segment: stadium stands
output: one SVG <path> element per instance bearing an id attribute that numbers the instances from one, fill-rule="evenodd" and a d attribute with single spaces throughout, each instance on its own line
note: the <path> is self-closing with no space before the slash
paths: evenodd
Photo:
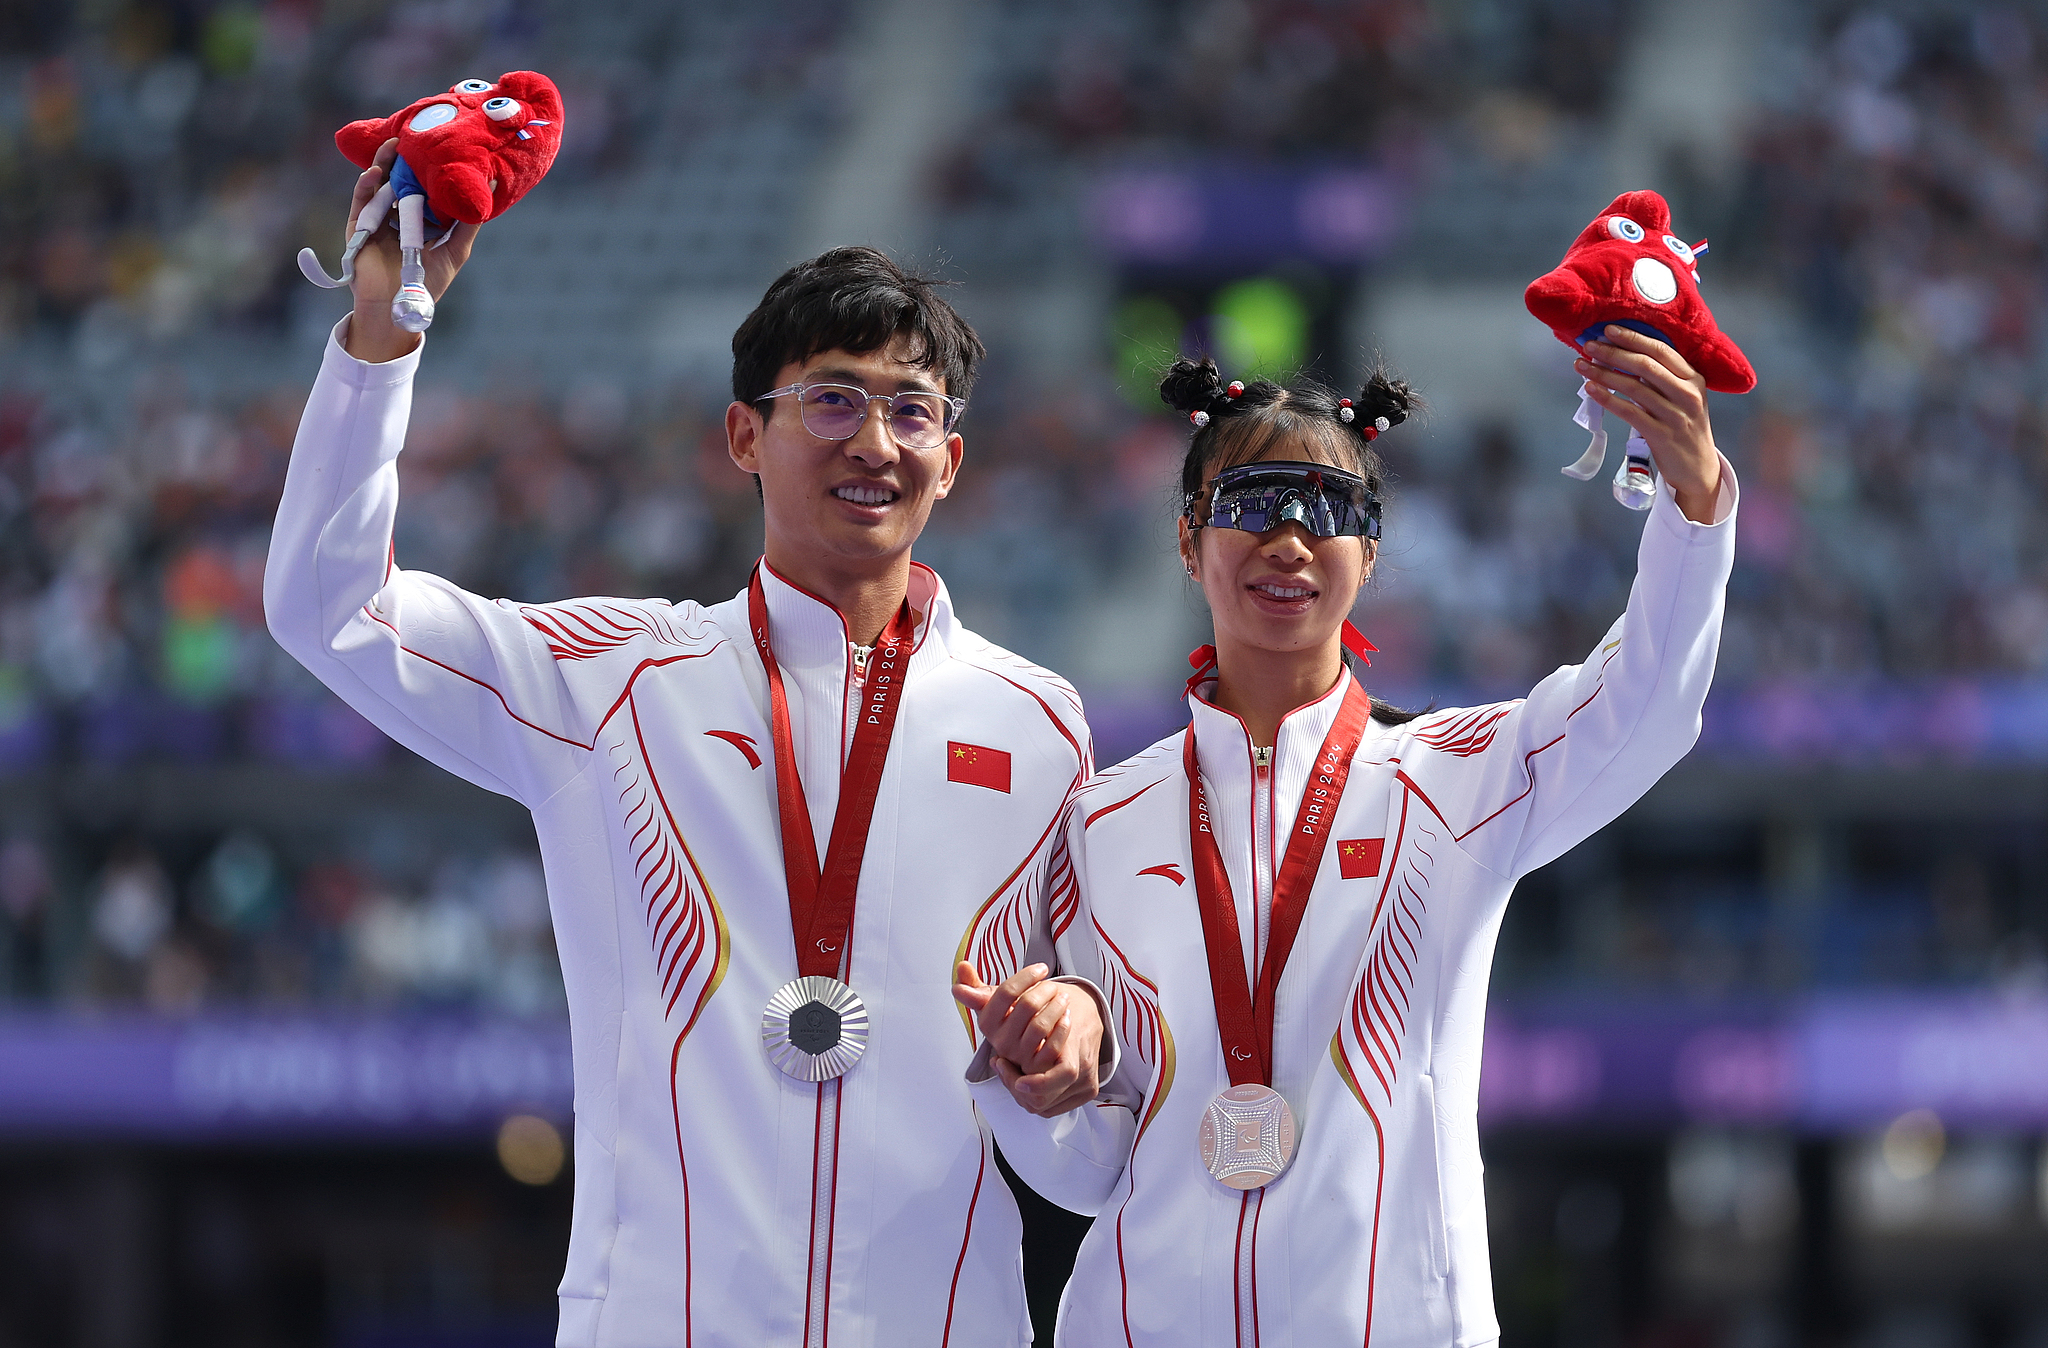
<path id="1" fill-rule="evenodd" d="M 722 596 L 737 587 L 757 543 L 751 488 L 723 459 L 723 334 L 789 253 L 845 119 L 846 10 L 815 0 L 738 7 L 397 5 L 316 19 L 294 7 L 51 12 L 8 20 L 0 316 L 9 367 L 0 410 L 0 761 L 9 773 L 0 900 L 0 994 L 35 1002 L 552 1005 L 518 820 L 479 806 L 458 856 L 421 845 L 419 823 L 345 803 L 360 829 L 237 803 L 323 781 L 400 782 L 439 812 L 457 799 L 325 694 L 271 644 L 259 617 L 260 562 L 305 380 L 338 301 L 301 284 L 288 259 L 302 239 L 327 248 L 350 173 L 326 143 L 329 128 L 459 74 L 530 62 L 558 73 L 574 108 L 565 158 L 547 187 L 490 231 L 437 331 L 406 460 L 398 560 L 523 600 L 592 592 Z M 967 423 L 974 459 L 924 547 L 978 627 L 1081 679 L 1109 757 L 1171 725 L 1174 651 L 1199 625 L 1163 553 L 1178 432 L 1117 383 L 1119 303 L 1170 283 L 1201 297 L 1246 265 L 1136 259 L 1098 217 L 1102 191 L 1136 169 L 1227 193 L 1200 174 L 1262 164 L 1366 173 L 1396 224 L 1323 269 L 1322 368 L 1341 377 L 1366 336 L 1397 359 L 1426 329 L 1358 333 L 1401 287 L 1479 285 L 1496 310 L 1561 248 L 1603 183 L 1638 6 L 1552 0 L 1513 7 L 1178 5 L 988 7 L 967 30 L 962 104 L 929 171 L 927 250 L 969 280 L 961 300 L 998 335 L 1035 278 L 1080 296 L 1079 372 L 1051 392 L 1033 377 L 1035 353 L 999 350 Z M 1751 107 L 1732 173 L 1661 162 L 1674 201 L 1715 235 L 1708 284 L 1767 371 L 1755 398 L 1717 409 L 1748 494 L 1726 649 L 1702 754 L 1729 765 L 1886 761 L 2037 762 L 2048 749 L 2048 597 L 2039 232 L 2047 191 L 2027 109 L 2046 87 L 2032 22 L 2014 10 L 1899 19 L 1812 9 L 1779 18 L 1784 77 Z M 1634 520 L 1553 470 L 1568 435 L 1561 356 L 1538 331 L 1509 353 L 1540 400 L 1506 418 L 1461 410 L 1387 443 L 1396 475 L 1385 577 L 1367 605 L 1386 688 L 1416 700 L 1501 696 L 1590 646 L 1623 599 Z M 1885 866 L 1840 863 L 1818 915 L 1797 930 L 1739 855 L 1710 883 L 1648 866 L 1619 936 L 1508 948 L 1510 968 L 1535 981 L 1653 982 L 1688 968 L 1704 988 L 1780 987 L 1823 972 L 1852 983 L 2037 974 L 2041 951 L 2011 897 L 2032 852 L 1989 843 L 1885 888 Z M 152 773 L 186 804 L 96 808 L 113 783 Z"/>

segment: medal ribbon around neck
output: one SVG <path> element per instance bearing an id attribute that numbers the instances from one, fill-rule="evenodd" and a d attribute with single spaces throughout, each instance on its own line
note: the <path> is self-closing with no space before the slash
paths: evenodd
<path id="1" fill-rule="evenodd" d="M 770 641 L 765 594 L 758 566 L 749 586 L 749 623 L 767 674 L 770 695 L 773 750 L 784 863 L 799 976 L 836 978 L 854 919 L 856 891 L 881 778 L 900 703 L 906 668 L 913 648 L 914 620 L 907 600 L 877 640 L 867 664 L 858 723 L 843 774 L 823 867 L 819 865 L 810 815 L 797 766 L 786 691 Z"/>
<path id="2" fill-rule="evenodd" d="M 1184 738 L 1184 764 L 1189 783 L 1189 812 L 1194 874 L 1221 1044 L 1232 1085 L 1271 1085 L 1275 1002 L 1279 981 L 1304 917 L 1310 891 L 1334 825 L 1335 814 L 1371 712 L 1370 700 L 1355 679 L 1345 673 L 1346 688 L 1339 711 L 1319 750 L 1289 837 L 1275 885 L 1268 947 L 1259 965 L 1256 997 L 1250 989 L 1232 889 L 1210 822 L 1197 761 L 1195 734 L 1192 722 Z"/>

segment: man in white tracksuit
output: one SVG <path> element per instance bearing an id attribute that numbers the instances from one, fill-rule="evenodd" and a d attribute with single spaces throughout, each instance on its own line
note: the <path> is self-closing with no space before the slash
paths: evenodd
<path id="1" fill-rule="evenodd" d="M 1734 545 L 1735 477 L 1712 443 L 1696 378 L 1663 343 L 1616 331 L 1600 358 L 1674 389 L 1668 402 L 1610 366 L 1581 368 L 1642 403 L 1596 395 L 1649 433 L 1668 474 L 1707 484 L 1685 499 L 1663 483 L 1645 521 L 1628 608 L 1582 664 L 1557 669 L 1522 700 L 1415 716 L 1372 705 L 1336 663 L 1337 627 L 1359 581 L 1330 581 L 1312 570 L 1358 538 L 1310 537 L 1293 525 L 1213 524 L 1192 491 L 1191 528 L 1247 557 L 1255 581 L 1291 580 L 1286 596 L 1331 593 L 1336 605 L 1319 630 L 1330 654 L 1311 694 L 1257 731 L 1221 704 L 1217 666 L 1190 683 L 1194 756 L 1179 733 L 1093 779 L 1073 800 L 1047 902 L 1061 967 L 1089 976 L 1105 991 L 1124 1050 L 1122 1071 L 1101 1098 L 1050 1121 L 1022 1111 L 980 1054 L 970 1073 L 1007 1157 L 1032 1188 L 1070 1209 L 1096 1215 L 1062 1302 L 1058 1340 L 1065 1348 L 1325 1348 L 1347 1344 L 1473 1348 L 1496 1340 L 1476 1110 L 1487 987 L 1496 936 L 1514 883 L 1613 820 L 1692 747 L 1712 674 Z M 1238 1078 L 1225 1061 L 1227 1022 L 1211 976 L 1220 957 L 1199 913 L 1203 858 L 1219 852 L 1248 978 L 1257 983 L 1299 832 L 1327 838 L 1270 1004 L 1267 1083 L 1293 1110 L 1284 1145 L 1246 1134 L 1247 1154 L 1270 1144 L 1278 1160 L 1246 1178 L 1221 1179 L 1204 1117 Z M 1272 460 L 1371 461 L 1332 396 L 1263 384 L 1193 404 L 1227 428 L 1289 414 L 1265 452 Z M 1222 609 L 1239 574 L 1219 570 L 1218 550 L 1183 530 L 1184 555 L 1216 614 L 1223 679 L 1232 677 Z M 1325 766 L 1326 736 L 1357 743 L 1345 779 Z M 1189 486 L 1216 474 L 1199 434 L 1190 454 Z M 1336 803 L 1327 821 L 1302 804 L 1312 777 Z M 1686 409 L 1681 431 L 1658 425 L 1643 407 Z M 1323 439 L 1288 445 L 1284 426 L 1320 425 Z M 1291 472 L 1317 465 L 1248 463 L 1234 473 Z M 1207 812 L 1191 816 L 1191 771 L 1198 771 Z M 1292 653 L 1252 650 L 1271 666 Z"/>
<path id="2" fill-rule="evenodd" d="M 533 605 L 487 600 L 398 564 L 390 544 L 419 340 L 391 323 L 398 260 L 387 232 L 357 259 L 355 313 L 336 328 L 301 422 L 268 561 L 265 610 L 278 641 L 365 716 L 422 756 L 534 812 L 570 1008 L 575 1074 L 575 1201 L 558 1342 L 565 1346 L 1016 1344 L 1030 1340 L 1020 1273 L 1019 1218 L 958 1065 L 975 1041 L 948 995 L 949 973 L 963 951 L 999 979 L 1026 962 L 1028 942 L 1009 938 L 1034 906 L 1064 801 L 1091 769 L 1088 730 L 1068 684 L 962 628 L 938 576 L 910 561 L 909 547 L 962 460 L 956 420 L 981 344 L 936 292 L 869 249 L 838 249 L 786 273 L 735 337 L 735 391 L 727 422 L 733 458 L 763 489 L 767 553 L 749 590 L 722 604 L 605 598 Z M 1034 1068 L 1046 1100 L 1092 1098 L 1102 1072 L 1099 1001 L 1059 982 L 1032 999 Z M 428 258 L 437 299 L 469 252 L 472 226 Z M 359 210 L 389 166 L 391 146 L 355 192 Z"/>

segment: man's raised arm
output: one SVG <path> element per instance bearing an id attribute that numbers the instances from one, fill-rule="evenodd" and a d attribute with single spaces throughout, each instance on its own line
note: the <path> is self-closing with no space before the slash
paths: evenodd
<path id="1" fill-rule="evenodd" d="M 338 327 L 300 422 L 267 561 L 264 592 L 268 627 L 282 646 L 359 712 L 411 749 L 474 783 L 524 801 L 538 800 L 578 770 L 590 740 L 564 687 L 545 639 L 513 605 L 481 599 L 435 576 L 399 570 L 391 548 L 398 497 L 397 457 L 403 445 L 422 338 L 396 328 L 389 311 L 398 283 L 397 241 L 385 230 L 369 241 L 355 261 L 353 314 Z M 466 259 L 477 227 L 461 224 L 446 244 L 427 255 L 427 286 L 438 301 Z M 392 141 L 358 181 L 348 225 L 380 184 L 396 152 Z"/>

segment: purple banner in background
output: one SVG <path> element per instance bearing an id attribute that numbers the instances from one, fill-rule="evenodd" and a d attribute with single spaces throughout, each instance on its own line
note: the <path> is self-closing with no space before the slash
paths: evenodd
<path id="1" fill-rule="evenodd" d="M 1713 692 L 1703 717 L 1701 751 L 1718 756 L 1751 760 L 1847 762 L 1977 761 L 1985 762 L 2038 761 L 2048 757 L 2048 687 L 2036 681 L 1940 680 L 1910 683 L 1841 682 L 1782 680 Z"/>
<path id="2" fill-rule="evenodd" d="M 38 1013 L 0 1018 L 0 1131 L 41 1135 L 91 1133 L 175 1138 L 248 1135 L 405 1134 L 490 1129 L 511 1113 L 528 1111 L 566 1118 L 573 1098 L 567 1025 L 551 1022 L 397 1018 L 209 1019 L 172 1021 L 139 1016 L 100 1019 Z"/>
<path id="3" fill-rule="evenodd" d="M 1627 1126 L 1663 1126 L 1679 1122 L 1758 1122 L 1791 1120 L 1798 1106 L 1798 1080 L 1790 1059 L 1787 1031 L 1765 1011 L 1617 1001 L 1602 999 L 1497 1009 L 1488 1022 L 1480 1096 L 1481 1121 L 1489 1125 L 1598 1122 Z"/>
<path id="4" fill-rule="evenodd" d="M 1812 1006 L 1799 1029 L 1798 1056 L 1804 1081 L 1804 1117 L 1817 1127 L 1850 1126 L 1893 1117 L 1904 1108 L 1926 1107 L 1957 1126 L 2036 1128 L 2048 1125 L 2048 999 L 2011 1000 L 1985 995 L 1938 1002 L 1901 995 L 1835 999 Z"/>
<path id="5" fill-rule="evenodd" d="M 1101 177 L 1090 196 L 1089 217 L 1094 240 L 1111 255 L 1138 264 L 1268 265 L 1277 259 L 1296 258 L 1335 264 L 1355 264 L 1381 251 L 1399 226 L 1400 194 L 1387 176 L 1361 166 L 1339 165 L 1298 169 L 1209 165 L 1122 169 Z"/>
<path id="6" fill-rule="evenodd" d="M 1489 1020 L 1480 1097 L 1482 1122 L 1490 1125 L 1555 1123 L 1666 1126 L 1695 1123 L 1778 1124 L 1825 1132 L 1877 1128 L 1911 1109 L 1930 1109 L 1957 1128 L 2048 1129 L 2048 998 L 2002 999 L 1983 994 L 1823 995 L 1773 1014 L 1768 1008 L 1691 1008 L 1604 1000 L 1498 1009 Z"/>
<path id="7" fill-rule="evenodd" d="M 1800 765 L 1805 764 L 2048 763 L 2048 682 L 2016 680 L 1934 680 L 1912 683 L 1784 681 L 1717 687 L 1706 704 L 1696 757 L 1736 764 Z M 1176 690 L 1084 689 L 1101 763 L 1114 763 L 1186 723 L 1186 712 Z M 1399 706 L 1449 708 L 1479 705 L 1523 695 L 1525 688 L 1483 688 L 1379 681 L 1372 691 Z"/>
<path id="8" fill-rule="evenodd" d="M 1698 1123 L 1778 1125 L 1830 1131 L 1878 1128 L 1909 1109 L 1930 1108 L 1957 1128 L 2048 1129 L 2048 998 L 2018 1001 L 1964 994 L 1825 996 L 1796 1006 L 1711 1006 L 1605 999 L 1508 1003 L 1489 1017 L 1480 1098 L 1482 1124 L 1657 1129 Z M 0 1133 L 22 1136 L 113 1136 L 156 1139 L 375 1137 L 487 1132 L 512 1112 L 568 1117 L 572 1088 L 567 1026 L 556 1022 L 422 1017 L 212 1017 L 177 1022 L 138 1015 L 98 1018 L 36 1013 L 0 1017 Z"/>

